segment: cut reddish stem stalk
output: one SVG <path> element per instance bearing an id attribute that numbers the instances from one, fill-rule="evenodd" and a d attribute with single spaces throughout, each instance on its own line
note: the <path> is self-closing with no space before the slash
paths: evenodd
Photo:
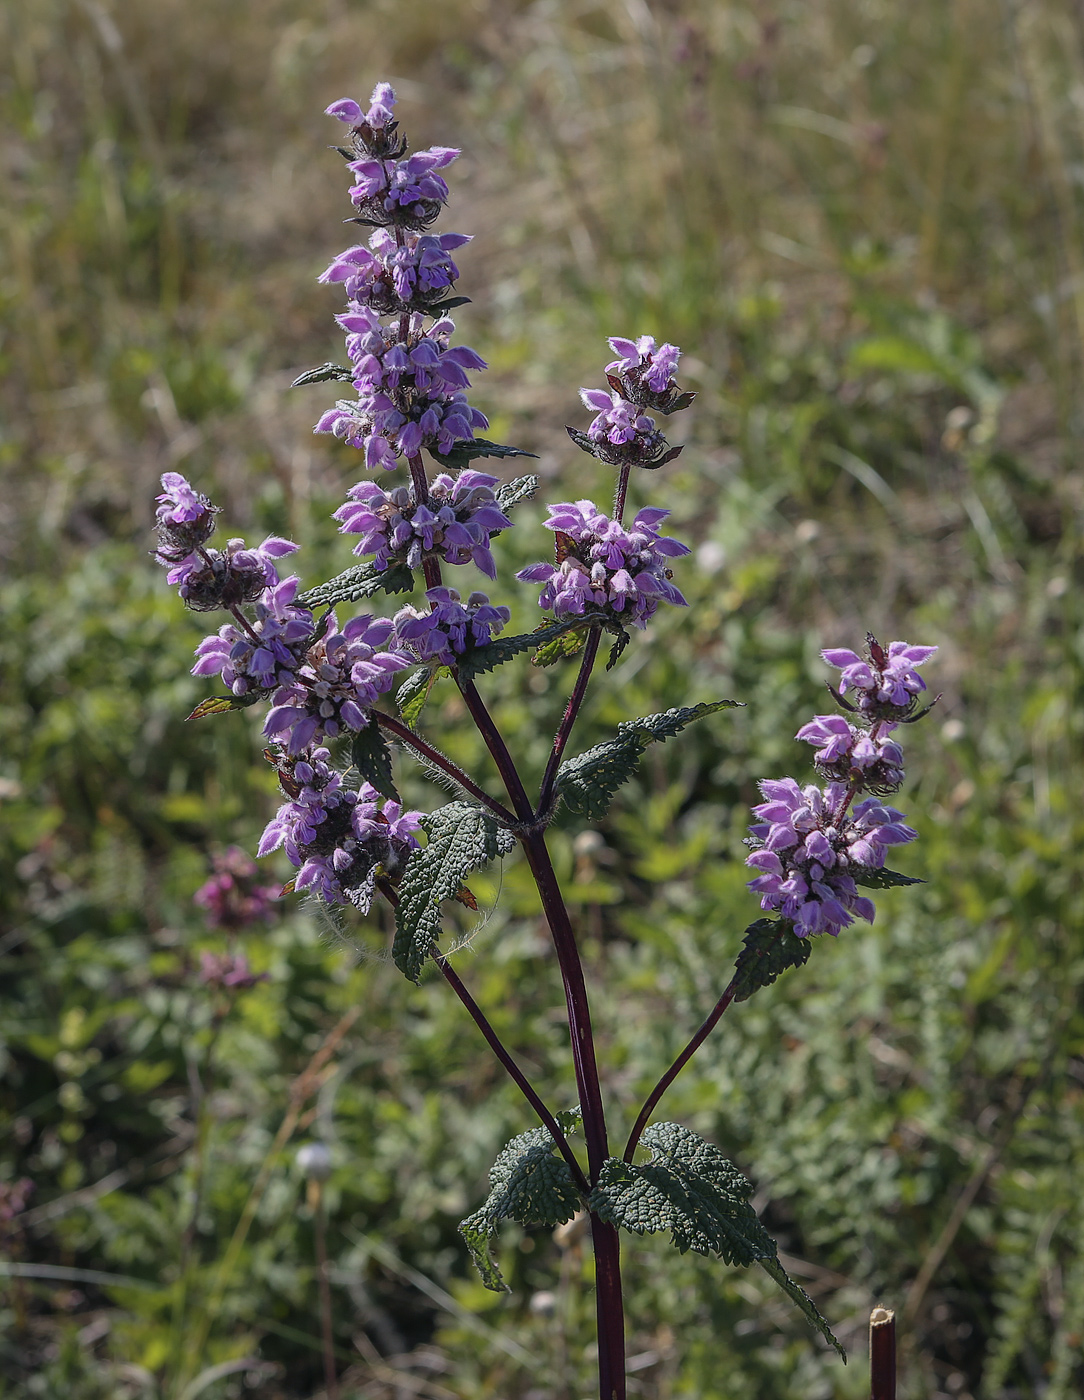
<path id="1" fill-rule="evenodd" d="M 870 1362 L 871 1400 L 896 1400 L 896 1344 L 895 1311 L 879 1306 L 873 1309 L 870 1318 Z"/>

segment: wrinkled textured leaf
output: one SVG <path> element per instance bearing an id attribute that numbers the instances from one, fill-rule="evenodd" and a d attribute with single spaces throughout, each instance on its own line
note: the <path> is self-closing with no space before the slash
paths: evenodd
<path id="1" fill-rule="evenodd" d="M 760 1264 L 799 1307 L 809 1322 L 847 1359 L 831 1328 L 802 1289 L 789 1278 L 778 1259 L 776 1244 L 748 1203 L 753 1187 L 717 1147 L 679 1124 L 659 1123 L 648 1127 L 640 1142 L 653 1153 L 651 1162 L 633 1166 L 617 1159 L 608 1159 L 588 1200 L 589 1208 L 611 1223 L 640 1235 L 668 1230 L 678 1251 L 720 1256 L 726 1263 L 739 1265 Z"/>
<path id="2" fill-rule="evenodd" d="M 351 750 L 352 762 L 363 780 L 369 783 L 386 798 L 398 801 L 399 796 L 394 784 L 390 751 L 386 740 L 375 718 L 372 718 L 366 728 L 355 734 Z"/>
<path id="3" fill-rule="evenodd" d="M 257 690 L 242 696 L 217 696 L 209 697 L 199 703 L 187 717 L 188 720 L 204 718 L 208 715 L 223 713 L 250 707 L 265 697 L 268 692 Z"/>
<path id="4" fill-rule="evenodd" d="M 425 817 L 421 823 L 429 838 L 426 846 L 412 853 L 399 888 L 393 956 L 395 963 L 408 979 L 417 982 L 422 966 L 440 933 L 442 901 L 454 899 L 468 874 L 511 850 L 515 838 L 481 807 L 465 802 L 452 802 Z"/>
<path id="5" fill-rule="evenodd" d="M 604 816 L 617 789 L 632 776 L 639 764 L 641 754 L 648 745 L 672 737 L 689 724 L 720 709 L 737 707 L 741 702 L 724 700 L 688 707 L 674 708 L 666 712 L 620 723 L 616 737 L 566 761 L 558 771 L 556 789 L 571 810 L 594 820 Z"/>
<path id="6" fill-rule="evenodd" d="M 877 890 L 913 885 L 925 882 L 920 879 L 886 869 L 875 869 L 853 866 L 848 870 L 857 885 Z"/>
<path id="7" fill-rule="evenodd" d="M 301 374 L 290 387 L 299 387 L 311 384 L 329 382 L 349 382 L 354 379 L 356 371 L 350 368 L 339 365 L 332 362 L 328 362 Z"/>
<path id="8" fill-rule="evenodd" d="M 448 453 L 441 453 L 432 448 L 427 449 L 432 457 L 443 466 L 454 470 L 468 466 L 470 462 L 483 457 L 501 458 L 522 456 L 536 458 L 538 454 L 534 454 L 524 450 L 491 442 L 484 439 L 476 438 L 456 442 Z"/>
<path id="9" fill-rule="evenodd" d="M 484 645 L 470 648 L 457 660 L 457 668 L 460 678 L 465 681 L 472 679 L 475 675 L 490 671 L 525 651 L 553 644 L 575 632 L 585 632 L 602 618 L 590 614 L 585 617 L 569 618 L 538 628 L 532 633 L 498 637 Z M 577 638 L 576 650 L 583 646 L 582 638 Z"/>
<path id="10" fill-rule="evenodd" d="M 509 1291 L 492 1256 L 492 1244 L 501 1220 L 510 1219 L 524 1225 L 555 1226 L 571 1219 L 584 1204 L 568 1165 L 559 1154 L 548 1129 L 541 1127 L 515 1137 L 500 1152 L 490 1173 L 490 1193 L 482 1207 L 461 1222 L 459 1228 L 487 1288 L 498 1292 Z M 570 1131 L 574 1115 L 558 1114 L 558 1121 L 563 1131 Z"/>
<path id="11" fill-rule="evenodd" d="M 615 638 L 605 667 L 606 671 L 611 671 L 631 640 L 631 634 L 623 628 L 618 628 L 614 634 Z"/>
<path id="12" fill-rule="evenodd" d="M 371 561 L 354 566 L 326 583 L 317 586 L 298 596 L 297 605 L 309 608 L 355 601 L 383 592 L 390 594 L 409 592 L 415 587 L 414 574 L 404 565 L 395 565 L 385 570 L 377 570 Z"/>
<path id="13" fill-rule="evenodd" d="M 774 982 L 780 974 L 789 968 L 803 965 L 811 955 L 812 939 L 797 937 L 789 920 L 762 918 L 749 925 L 743 940 L 743 947 L 736 960 L 738 988 L 734 999 L 738 1002 L 746 1000 L 757 990 Z"/>
<path id="14" fill-rule="evenodd" d="M 497 487 L 495 494 L 501 510 L 506 513 L 519 504 L 533 496 L 539 487 L 540 479 L 532 474 L 503 483 Z"/>

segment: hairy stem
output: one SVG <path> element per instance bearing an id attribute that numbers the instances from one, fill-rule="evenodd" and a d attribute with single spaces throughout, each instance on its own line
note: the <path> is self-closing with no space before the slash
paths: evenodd
<path id="1" fill-rule="evenodd" d="M 631 469 L 631 465 L 626 463 L 620 469 L 613 510 L 613 518 L 618 524 L 622 523 L 628 485 Z"/>
<path id="2" fill-rule="evenodd" d="M 397 739 L 445 773 L 478 800 L 500 820 L 507 824 L 515 821 L 514 815 L 501 803 L 493 798 L 474 782 L 466 772 L 404 724 L 385 712 L 374 710 L 373 714 L 378 724 Z"/>
<path id="3" fill-rule="evenodd" d="M 519 822 L 533 823 L 534 811 L 508 748 L 473 681 L 463 681 L 456 674 L 456 682 L 473 720 L 493 758 L 511 800 L 513 809 Z"/>
<path id="4" fill-rule="evenodd" d="M 537 812 L 540 817 L 550 809 L 559 765 L 586 693 L 596 659 L 602 631 L 595 626 L 589 633 L 576 682 L 563 718 L 554 738 L 550 755 L 541 785 Z"/>
<path id="5" fill-rule="evenodd" d="M 656 1105 L 671 1084 L 707 1038 L 733 1000 L 738 988 L 738 977 L 734 976 L 711 1012 L 681 1053 L 658 1082 L 643 1105 L 628 1139 L 623 1156 L 625 1162 L 631 1163 L 637 1145 Z"/>

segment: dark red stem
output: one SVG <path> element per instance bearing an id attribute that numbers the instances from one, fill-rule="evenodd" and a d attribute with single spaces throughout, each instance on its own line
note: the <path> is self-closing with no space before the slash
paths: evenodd
<path id="1" fill-rule="evenodd" d="M 620 470 L 615 496 L 613 519 L 620 524 L 623 517 L 628 484 L 631 468 L 629 464 L 624 464 Z"/>
<path id="2" fill-rule="evenodd" d="M 896 1345 L 895 1312 L 880 1306 L 873 1309 L 870 1319 L 870 1364 L 871 1400 L 896 1400 Z"/>
<path id="3" fill-rule="evenodd" d="M 590 1180 L 596 1184 L 609 1154 L 603 1101 L 596 1060 L 588 997 L 575 937 L 542 830 L 532 829 L 520 835 L 552 935 L 565 989 L 573 1056 L 588 1154 Z M 592 1214 L 591 1221 L 596 1260 L 596 1304 L 598 1327 L 600 1393 L 604 1400 L 625 1400 L 624 1329 L 620 1269 L 619 1240 L 616 1229 Z"/>
<path id="4" fill-rule="evenodd" d="M 585 1196 L 590 1193 L 590 1186 L 572 1149 L 556 1120 L 521 1070 L 445 956 L 435 951 L 434 958 L 443 976 L 469 1013 L 500 1062 L 526 1098 L 552 1136 L 557 1147 L 568 1164 L 577 1185 Z"/>
<path id="5" fill-rule="evenodd" d="M 409 728 L 406 724 L 383 711 L 374 710 L 373 715 L 380 726 L 452 778 L 505 824 L 515 822 L 515 816 L 504 805 L 481 789 L 465 771 Z"/>
<path id="6" fill-rule="evenodd" d="M 638 1116 L 628 1140 L 624 1153 L 624 1161 L 631 1163 L 637 1145 L 656 1105 L 670 1085 L 707 1038 L 733 1000 L 737 990 L 738 980 L 737 975 L 730 982 L 712 1011 L 681 1053 L 652 1090 Z"/>
<path id="7" fill-rule="evenodd" d="M 551 753 L 542 781 L 537 812 L 540 817 L 547 812 L 551 804 L 559 765 L 586 693 L 598 650 L 601 634 L 600 628 L 591 628 L 586 644 L 577 679 L 563 718 L 554 738 Z"/>

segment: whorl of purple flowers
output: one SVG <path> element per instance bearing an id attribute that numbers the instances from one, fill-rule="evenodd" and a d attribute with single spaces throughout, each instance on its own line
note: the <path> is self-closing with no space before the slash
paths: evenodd
<path id="1" fill-rule="evenodd" d="M 387 229 L 379 229 L 370 237 L 368 248 L 357 244 L 338 255 L 318 279 L 321 283 L 343 283 L 347 298 L 359 307 L 369 307 L 383 315 L 427 311 L 452 287 L 459 276 L 459 270 L 450 254 L 471 240 L 471 236 L 452 233 L 437 235 L 407 234 L 402 247 Z"/>
<path id="2" fill-rule="evenodd" d="M 300 580 L 292 576 L 266 589 L 254 606 L 255 617 L 244 627 L 228 623 L 198 645 L 192 674 L 202 676 L 221 674 L 223 681 L 235 696 L 245 695 L 254 690 L 266 690 L 291 684 L 298 669 L 302 665 L 314 632 L 313 614 L 295 603 Z"/>
<path id="3" fill-rule="evenodd" d="M 552 609 L 556 617 L 581 616 L 588 609 L 604 609 L 620 621 L 644 628 L 662 600 L 684 607 L 688 602 L 670 581 L 668 560 L 690 553 L 688 547 L 675 539 L 660 535 L 655 527 L 670 513 L 663 508 L 643 508 L 627 529 L 600 512 L 592 501 L 550 505 L 551 518 L 543 523 L 557 534 L 557 562 L 534 564 L 516 573 L 519 580 L 544 583 L 539 601 L 541 608 Z"/>
<path id="4" fill-rule="evenodd" d="M 403 810 L 399 802 L 387 801 L 367 782 L 357 792 L 342 785 L 342 775 L 328 765 L 329 750 L 317 747 L 301 758 L 279 760 L 280 775 L 289 798 L 264 830 L 257 852 L 262 857 L 281 847 L 298 872 L 293 886 L 299 890 L 308 889 L 330 903 L 349 903 L 367 913 L 378 874 L 395 879 L 418 844 L 417 835 L 423 813 Z"/>
<path id="5" fill-rule="evenodd" d="M 582 403 L 597 414 L 585 434 L 568 427 L 569 436 L 584 450 L 614 466 L 657 468 L 674 459 L 683 447 L 671 448 L 646 409 L 669 414 L 689 406 L 696 394 L 681 391 L 674 380 L 681 351 L 670 343 L 657 347 L 653 337 L 643 336 L 636 341 L 615 337 L 608 342 L 619 358 L 605 367 L 610 390 L 580 388 Z"/>
<path id="6" fill-rule="evenodd" d="M 353 552 L 360 556 L 372 554 L 377 568 L 383 570 L 397 562 L 418 570 L 426 557 L 436 556 L 453 566 L 472 562 L 490 578 L 496 578 L 496 567 L 489 545 L 491 536 L 512 524 L 501 509 L 493 490 L 499 478 L 468 468 L 455 477 L 442 472 L 430 483 L 428 504 L 418 504 L 412 486 L 397 486 L 386 491 L 370 480 L 356 484 L 348 493 L 350 501 L 335 512 L 342 532 L 363 535 Z"/>
<path id="7" fill-rule="evenodd" d="M 391 620 L 362 615 L 349 620 L 339 632 L 334 612 L 323 618 L 324 633 L 314 641 L 290 679 L 277 690 L 263 732 L 268 737 L 284 744 L 291 756 L 326 738 L 333 738 L 345 731 L 359 732 L 369 724 L 371 708 L 379 695 L 389 690 L 396 672 L 411 664 L 414 659 L 400 649 L 384 650 L 394 630 Z"/>
<path id="8" fill-rule="evenodd" d="M 886 653 L 870 635 L 868 660 L 842 648 L 822 652 L 824 659 L 845 670 L 836 698 L 860 718 L 855 725 L 840 716 L 818 715 L 795 736 L 818 747 L 813 760 L 828 784 L 800 786 L 792 777 L 759 783 L 765 801 L 752 809 L 759 821 L 750 828 L 752 851 L 745 863 L 760 873 L 748 886 L 761 896 L 761 908 L 778 912 L 801 937 L 821 933 L 837 934 L 857 915 L 872 923 L 876 911 L 872 900 L 857 893 L 863 872 L 883 870 L 887 848 L 915 840 L 917 833 L 903 820 L 903 814 L 880 801 L 883 796 L 898 789 L 904 777 L 902 748 L 890 735 L 913 712 L 916 695 L 926 687 L 913 668 L 934 654 L 936 647 L 913 647 L 901 642 L 892 643 Z M 858 706 L 852 706 L 842 698 L 847 689 L 858 691 Z M 856 802 L 862 791 L 875 794 Z"/>
<path id="9" fill-rule="evenodd" d="M 472 591 L 465 604 L 456 589 L 436 586 L 425 593 L 431 607 L 424 610 L 407 605 L 396 614 L 394 620 L 396 640 L 411 651 L 419 661 L 453 666 L 468 648 L 484 645 L 503 629 L 511 616 L 508 607 L 490 604 L 487 594 Z"/>

